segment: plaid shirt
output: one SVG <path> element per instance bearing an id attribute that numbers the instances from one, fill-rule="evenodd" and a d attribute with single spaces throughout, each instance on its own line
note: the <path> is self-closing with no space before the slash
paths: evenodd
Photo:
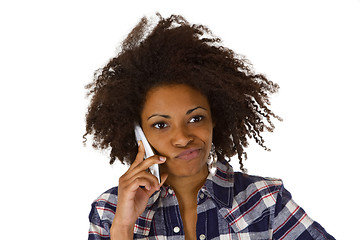
<path id="1" fill-rule="evenodd" d="M 231 239 L 282 239 L 286 240 L 303 239 L 334 239 L 318 223 L 314 221 L 292 200 L 291 195 L 284 187 L 281 180 L 247 175 L 237 172 L 233 172 L 231 166 L 218 162 L 215 174 L 209 174 L 204 186 L 200 189 L 197 199 L 197 222 L 196 229 L 197 239 L 203 240 L 208 239 L 216 239 L 220 240 Z M 164 185 L 160 191 L 156 192 L 149 200 L 146 208 L 142 215 L 138 218 L 134 228 L 134 239 L 161 239 L 176 240 L 185 239 L 184 228 L 181 218 L 178 201 L 172 188 Z M 110 229 L 116 209 L 117 197 L 117 186 L 104 193 L 93 202 L 89 217 L 90 223 L 89 240 L 101 240 L 110 239 Z"/>

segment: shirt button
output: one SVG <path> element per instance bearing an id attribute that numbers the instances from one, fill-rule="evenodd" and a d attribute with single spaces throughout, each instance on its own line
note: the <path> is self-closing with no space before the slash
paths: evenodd
<path id="1" fill-rule="evenodd" d="M 202 199 L 205 197 L 204 193 L 200 193 L 199 197 Z"/>
<path id="2" fill-rule="evenodd" d="M 176 226 L 177 227 L 174 227 L 173 231 L 176 233 L 180 232 L 180 228 Z"/>
<path id="3" fill-rule="evenodd" d="M 206 238 L 207 237 L 203 234 L 202 233 L 199 237 L 200 240 L 205 240 Z"/>
<path id="4" fill-rule="evenodd" d="M 168 193 L 172 195 L 174 192 L 171 188 L 170 190 L 169 188 Z"/>

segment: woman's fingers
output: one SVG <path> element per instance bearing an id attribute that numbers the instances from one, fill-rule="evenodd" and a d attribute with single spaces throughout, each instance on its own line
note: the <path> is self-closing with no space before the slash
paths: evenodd
<path id="1" fill-rule="evenodd" d="M 122 176 L 124 179 L 128 179 L 133 177 L 135 175 L 142 171 L 147 171 L 147 169 L 151 166 L 155 164 L 161 164 L 165 162 L 166 158 L 162 156 L 155 155 L 144 160 L 143 160 L 145 153 L 143 145 L 140 140 L 139 148 L 139 152 L 137 155 L 135 160 L 130 167 L 126 173 Z"/>
<path id="2" fill-rule="evenodd" d="M 144 210 L 148 201 L 149 197 L 163 185 L 167 177 L 167 174 L 161 174 L 162 180 L 160 184 L 155 176 L 148 172 L 148 168 L 154 164 L 161 164 L 165 162 L 167 158 L 155 155 L 144 160 L 145 150 L 141 141 L 139 141 L 138 153 L 134 161 L 125 174 L 124 174 L 119 178 L 118 193 L 118 199 L 117 208 L 113 222 L 120 226 L 128 226 L 132 229 L 137 218 Z"/>
<path id="3" fill-rule="evenodd" d="M 165 182 L 168 176 L 168 174 L 167 173 L 163 173 L 162 175 L 161 173 L 161 181 L 159 185 L 160 188 Z"/>
<path id="4" fill-rule="evenodd" d="M 136 175 L 141 172 L 148 172 L 149 167 L 155 164 L 161 164 L 165 162 L 165 160 L 160 160 L 160 157 L 158 156 L 154 156 L 145 160 L 136 166 L 132 168 L 129 168 L 127 172 L 120 178 L 122 178 L 126 180 L 132 178 Z"/>
<path id="5" fill-rule="evenodd" d="M 120 179 L 119 184 L 120 186 L 124 186 L 124 189 L 131 191 L 136 191 L 140 187 L 144 188 L 147 190 L 154 189 L 159 190 L 160 186 L 158 182 L 158 180 L 155 176 L 148 172 L 143 171 L 127 179 Z"/>
<path id="6" fill-rule="evenodd" d="M 134 161 L 131 165 L 129 169 L 131 169 L 135 167 L 143 161 L 145 156 L 145 149 L 143 144 L 141 140 L 139 141 L 138 142 L 138 153 Z"/>
<path id="7" fill-rule="evenodd" d="M 134 172 L 138 172 L 141 171 L 146 170 L 151 166 L 155 164 L 163 164 L 166 160 L 166 158 L 162 156 L 155 155 L 153 156 L 148 158 L 143 161 L 132 169 Z"/>
<path id="8" fill-rule="evenodd" d="M 145 150 L 144 146 L 141 140 L 137 143 L 139 144 L 138 151 L 138 153 L 134 161 L 131 165 L 129 169 L 130 170 L 131 170 L 138 167 L 147 169 L 148 168 L 154 164 L 160 164 L 166 161 L 166 157 L 155 155 L 151 157 L 147 158 L 144 162 Z M 148 162 L 151 158 L 152 160 L 152 162 Z M 161 161 L 158 161 L 159 160 Z"/>

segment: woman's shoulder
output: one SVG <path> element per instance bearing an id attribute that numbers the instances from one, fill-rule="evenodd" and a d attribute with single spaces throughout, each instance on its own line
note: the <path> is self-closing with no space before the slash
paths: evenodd
<path id="1" fill-rule="evenodd" d="M 110 228 L 116 211 L 117 201 L 117 187 L 113 187 L 103 193 L 93 201 L 90 212 L 89 217 L 90 224 L 89 235 L 89 239 L 99 239 L 99 236 L 101 236 L 101 239 L 108 239 L 110 236 Z"/>
<path id="2" fill-rule="evenodd" d="M 223 161 L 218 161 L 216 167 L 216 171 L 214 175 L 213 180 L 217 185 L 227 188 L 232 188 L 232 195 L 235 197 L 247 198 L 250 197 L 261 197 L 267 194 L 276 195 L 283 187 L 283 183 L 281 179 L 277 178 L 268 177 L 264 177 L 256 175 L 250 175 L 246 173 L 235 171 L 233 167 L 227 162 Z"/>
<path id="3" fill-rule="evenodd" d="M 97 208 L 97 209 L 101 208 L 108 209 L 114 209 L 114 211 L 115 211 L 117 203 L 118 191 L 118 187 L 113 187 L 104 192 L 98 197 L 93 201 L 93 206 L 94 204 Z"/>
<path id="4" fill-rule="evenodd" d="M 252 175 L 245 173 L 236 171 L 234 174 L 235 180 L 237 180 L 242 182 L 245 184 L 249 184 L 259 182 L 266 182 L 271 184 L 274 183 L 282 183 L 282 179 L 273 177 L 267 177 L 256 175 Z"/>
<path id="5" fill-rule="evenodd" d="M 258 194 L 263 196 L 268 194 L 275 195 L 283 188 L 283 183 L 281 179 L 277 178 L 268 177 L 264 177 L 256 175 L 251 175 L 239 172 L 234 172 L 234 194 L 236 197 L 240 192 L 242 196 L 252 196 Z"/>

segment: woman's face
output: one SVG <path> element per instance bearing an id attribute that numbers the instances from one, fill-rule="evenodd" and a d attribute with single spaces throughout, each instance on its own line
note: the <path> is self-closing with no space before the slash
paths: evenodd
<path id="1" fill-rule="evenodd" d="M 146 99 L 141 116 L 143 130 L 149 142 L 155 149 L 159 155 L 167 157 L 166 163 L 161 165 L 161 172 L 166 172 L 170 175 L 183 177 L 190 176 L 207 172 L 207 160 L 211 148 L 213 128 L 214 126 L 209 104 L 207 98 L 198 91 L 186 85 L 177 84 L 175 85 L 168 85 L 156 87 L 150 90 L 147 94 Z"/>

